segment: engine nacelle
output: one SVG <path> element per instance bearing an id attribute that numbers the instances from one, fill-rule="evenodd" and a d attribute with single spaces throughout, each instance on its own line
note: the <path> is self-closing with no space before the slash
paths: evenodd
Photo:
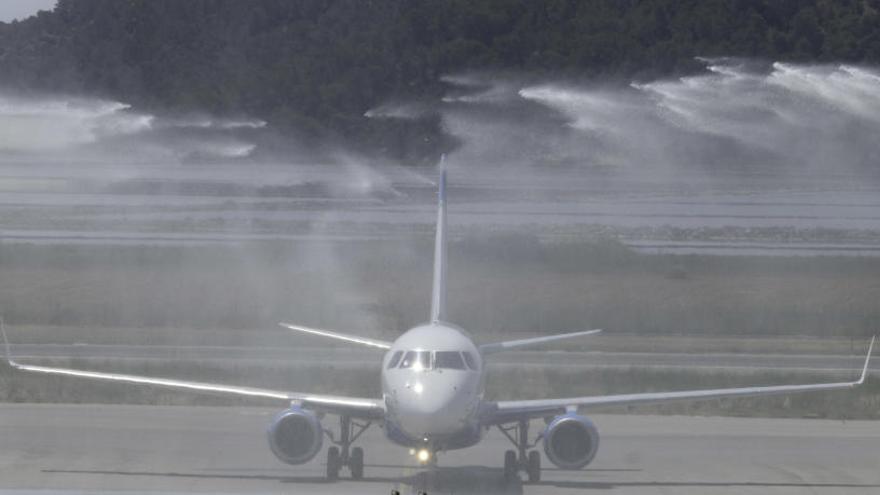
<path id="1" fill-rule="evenodd" d="M 566 414 L 554 418 L 548 425 L 544 432 L 543 437 L 544 450 L 547 457 L 554 465 L 561 469 L 572 470 L 581 469 L 593 460 L 598 450 L 599 444 L 599 433 L 593 422 L 585 417 L 574 414 Z"/>
<path id="2" fill-rule="evenodd" d="M 320 451 L 323 443 L 323 430 L 319 419 L 312 412 L 298 408 L 294 407 L 278 413 L 267 431 L 269 444 L 272 451 L 281 461 L 290 464 L 301 464 L 309 461 Z"/>

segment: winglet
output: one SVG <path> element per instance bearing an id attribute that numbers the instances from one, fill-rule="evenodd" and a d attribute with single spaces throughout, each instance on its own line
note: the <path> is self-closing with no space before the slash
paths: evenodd
<path id="1" fill-rule="evenodd" d="M 430 322 L 446 321 L 446 266 L 447 262 L 446 231 L 446 178 L 445 155 L 442 155 L 440 165 L 440 174 L 438 198 L 438 208 L 435 243 L 433 284 Z"/>
<path id="2" fill-rule="evenodd" d="M 5 325 L 2 316 L 0 316 L 0 334 L 2 334 L 3 341 L 5 349 L 5 356 L 7 361 L 10 366 L 14 367 L 18 366 L 16 362 L 12 359 L 11 355 L 10 346 L 5 330 Z"/>
<path id="3" fill-rule="evenodd" d="M 871 340 L 865 362 L 860 379 L 855 384 L 860 385 L 865 382 L 868 372 L 871 357 L 874 343 L 876 338 L 876 334 Z"/>

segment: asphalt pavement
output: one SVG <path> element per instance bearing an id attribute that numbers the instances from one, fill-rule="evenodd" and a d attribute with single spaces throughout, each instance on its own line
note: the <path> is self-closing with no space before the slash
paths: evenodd
<path id="1" fill-rule="evenodd" d="M 605 494 L 880 494 L 880 422 L 811 420 L 593 415 L 603 437 L 599 454 L 587 469 L 572 472 L 555 470 L 544 458 L 543 480 L 537 484 L 503 482 L 500 468 L 507 441 L 493 430 L 478 447 L 441 454 L 437 470 L 420 469 L 406 450 L 388 443 L 379 427 L 370 429 L 360 443 L 366 450 L 366 478 L 356 482 L 344 479 L 329 484 L 323 478 L 325 452 L 303 466 L 286 466 L 271 456 L 264 432 L 275 410 L 258 408 L 232 408 L 2 404 L 0 412 L 0 493 L 193 493 L 390 494 L 393 488 L 403 493 L 484 494 L 575 494 L 593 492 Z"/>

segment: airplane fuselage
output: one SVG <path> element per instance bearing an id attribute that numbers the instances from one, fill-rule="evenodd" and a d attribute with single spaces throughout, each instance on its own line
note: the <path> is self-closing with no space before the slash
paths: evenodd
<path id="1" fill-rule="evenodd" d="M 448 450 L 467 447 L 480 442 L 483 429 L 479 421 L 484 392 L 485 378 L 484 364 L 479 350 L 470 337 L 463 329 L 445 322 L 434 322 L 415 327 L 399 337 L 385 355 L 382 368 L 382 390 L 386 408 L 385 433 L 390 440 L 400 445 L 412 448 L 425 448 L 431 451 Z"/>

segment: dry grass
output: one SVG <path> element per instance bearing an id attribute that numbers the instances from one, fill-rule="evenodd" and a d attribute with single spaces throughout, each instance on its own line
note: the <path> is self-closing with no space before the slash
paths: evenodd
<path id="1" fill-rule="evenodd" d="M 860 340 L 880 329 L 880 258 L 748 258 L 652 256 L 635 255 L 615 243 L 582 243 L 543 245 L 529 238 L 501 237 L 457 242 L 450 251 L 450 313 L 459 324 L 486 338 L 600 327 L 617 334 L 652 336 L 806 336 Z M 385 241 L 344 244 L 253 245 L 247 248 L 201 247 L 100 247 L 0 245 L 0 310 L 11 324 L 68 327 L 182 328 L 219 330 L 270 329 L 281 319 L 318 326 L 354 330 L 390 338 L 426 318 L 430 287 L 430 246 L 420 241 Z"/>

